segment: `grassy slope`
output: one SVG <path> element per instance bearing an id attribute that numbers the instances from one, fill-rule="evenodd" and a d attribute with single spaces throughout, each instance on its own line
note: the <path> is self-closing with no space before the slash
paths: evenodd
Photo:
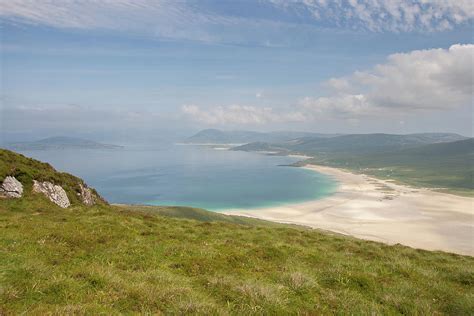
<path id="1" fill-rule="evenodd" d="M 126 205 L 122 204 L 120 205 L 113 205 L 115 209 L 119 210 L 134 211 L 174 218 L 195 220 L 203 222 L 221 222 L 251 226 L 283 227 L 288 227 L 293 225 L 289 225 L 240 216 L 231 216 L 209 211 L 202 209 L 189 207 L 171 206 L 157 206 L 135 205 Z"/>
<path id="2" fill-rule="evenodd" d="M 474 196 L 474 138 L 452 142 L 418 145 L 421 141 L 426 141 L 427 136 L 423 134 L 407 137 L 379 134 L 377 135 L 350 135 L 327 139 L 313 139 L 296 144 L 280 144 L 252 143 L 234 148 L 234 150 L 255 151 L 263 150 L 272 151 L 278 151 L 284 154 L 291 152 L 310 155 L 316 158 L 296 164 L 301 166 L 308 163 L 319 164 L 348 169 L 354 171 L 361 172 L 385 179 L 392 179 L 411 185 L 435 188 L 462 195 Z"/>
<path id="3" fill-rule="evenodd" d="M 65 210 L 60 209 L 41 196 L 30 196 L 20 200 L 0 200 L 0 313 L 15 314 L 27 311 L 31 314 L 60 313 L 101 313 L 150 312 L 180 313 L 184 312 L 245 314 L 256 313 L 278 314 L 348 312 L 357 313 L 411 313 L 467 315 L 474 309 L 474 258 L 438 252 L 421 251 L 401 246 L 392 246 L 324 233 L 318 231 L 284 226 L 272 227 L 263 222 L 252 222 L 250 226 L 219 221 L 209 222 L 172 218 L 188 216 L 207 220 L 202 211 L 182 208 L 168 209 L 168 216 L 153 215 L 150 209 L 144 211 L 104 205 L 89 208 L 77 205 Z"/>
<path id="4" fill-rule="evenodd" d="M 343 168 L 361 172 L 383 178 L 388 178 L 412 185 L 436 188 L 445 188 L 444 190 L 449 192 L 472 196 L 474 195 L 474 139 L 469 139 L 456 142 L 433 144 L 398 151 L 366 154 L 336 154 L 316 155 L 315 159 L 311 159 L 307 162 Z"/>
<path id="5" fill-rule="evenodd" d="M 80 191 L 80 184 L 85 184 L 83 180 L 70 174 L 59 172 L 53 168 L 50 164 L 41 162 L 37 160 L 29 158 L 9 150 L 3 149 L 0 148 L 0 182 L 3 182 L 6 176 L 14 176 L 23 184 L 25 194 L 30 195 L 33 184 L 33 180 L 44 181 L 48 181 L 63 187 L 67 194 L 71 204 L 80 204 L 78 194 Z M 99 198 L 98 203 L 106 203 Z M 96 191 L 92 189 L 95 195 L 99 197 Z"/>
<path id="6" fill-rule="evenodd" d="M 152 313 L 245 314 L 319 314 L 323 313 L 434 314 L 469 315 L 474 309 L 474 258 L 439 252 L 422 251 L 400 246 L 391 246 L 318 231 L 244 218 L 236 218 L 195 209 L 178 207 L 113 206 L 102 203 L 90 208 L 75 202 L 69 209 L 61 209 L 41 195 L 33 194 L 26 188 L 25 198 L 12 200 L 0 199 L 0 314 L 85 314 Z M 1 151 L 0 177 L 11 174 L 28 183 L 37 177 L 63 185 L 68 191 L 73 191 L 79 179 L 68 174 L 58 173 L 50 166 L 8 151 Z"/>

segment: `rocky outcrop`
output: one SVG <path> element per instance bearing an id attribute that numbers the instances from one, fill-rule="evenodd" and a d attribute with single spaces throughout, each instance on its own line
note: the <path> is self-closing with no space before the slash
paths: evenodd
<path id="1" fill-rule="evenodd" d="M 70 202 L 67 195 L 65 191 L 62 187 L 58 185 L 54 185 L 53 183 L 49 182 L 40 182 L 33 179 L 33 192 L 39 193 L 43 193 L 47 197 L 54 203 L 63 208 L 66 208 L 70 206 Z"/>
<path id="2" fill-rule="evenodd" d="M 11 176 L 7 176 L 4 180 L 0 187 L 0 195 L 9 198 L 19 198 L 22 196 L 23 192 L 23 186 L 16 178 Z"/>
<path id="3" fill-rule="evenodd" d="M 91 206 L 95 204 L 95 197 L 91 189 L 84 185 L 83 184 L 79 184 L 80 188 L 81 191 L 78 194 L 83 204 L 88 205 L 86 206 Z"/>

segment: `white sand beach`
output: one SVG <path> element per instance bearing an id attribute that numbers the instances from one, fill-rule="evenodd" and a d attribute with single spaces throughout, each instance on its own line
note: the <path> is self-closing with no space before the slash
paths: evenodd
<path id="1" fill-rule="evenodd" d="M 326 198 L 298 204 L 249 210 L 228 211 L 227 214 L 253 217 L 277 222 L 298 224 L 313 227 L 353 236 L 364 239 L 394 244 L 398 243 L 416 248 L 447 251 L 461 254 L 474 255 L 474 198 L 464 197 L 401 185 L 359 174 L 354 174 L 340 169 L 311 165 L 305 168 L 329 175 L 340 183 L 336 194 Z"/>

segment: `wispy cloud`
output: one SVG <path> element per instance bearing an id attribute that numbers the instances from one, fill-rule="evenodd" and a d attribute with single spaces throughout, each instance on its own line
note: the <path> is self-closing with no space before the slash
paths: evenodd
<path id="1" fill-rule="evenodd" d="M 2 2 L 0 14 L 3 18 L 17 22 L 45 25 L 60 28 L 89 29 L 96 29 L 125 31 L 133 33 L 151 35 L 175 39 L 188 39 L 204 41 L 214 41 L 214 36 L 208 30 L 216 25 L 230 25 L 239 22 L 236 18 L 200 12 L 184 2 L 163 0 L 159 1 L 137 0 L 112 0 L 96 1 L 92 0 L 70 1 L 52 1 L 40 0 L 36 1 L 20 0 Z"/>
<path id="2" fill-rule="evenodd" d="M 163 0 L 105 0 L 101 1 L 89 0 L 74 1 L 22 0 L 10 0 L 1 2 L 0 15 L 6 21 L 52 26 L 57 28 L 96 29 L 126 32 L 172 39 L 195 40 L 209 42 L 226 42 L 241 43 L 248 42 L 250 38 L 258 38 L 258 42 L 264 46 L 279 46 L 288 39 L 282 39 L 282 31 L 303 33 L 312 28 L 333 28 L 351 30 L 363 29 L 373 31 L 407 32 L 416 30 L 427 31 L 445 30 L 470 21 L 474 18 L 474 3 L 469 0 L 336 0 L 332 1 L 320 0 L 279 0 L 239 1 L 230 6 L 215 5 L 219 3 Z M 250 15 L 244 12 L 255 12 Z"/>
<path id="3" fill-rule="evenodd" d="M 290 12 L 297 13 L 310 19 L 336 27 L 356 29 L 364 29 L 378 32 L 383 31 L 404 32 L 417 30 L 428 31 L 445 30 L 474 19 L 474 2 L 470 0 L 354 0 L 279 0 L 269 0 L 277 6 Z"/>
<path id="4" fill-rule="evenodd" d="M 182 110 L 190 119 L 212 125 L 239 124 L 262 124 L 278 122 L 300 122 L 331 118 L 351 120 L 368 116 L 381 117 L 418 114 L 425 110 L 448 110 L 472 103 L 474 86 L 473 81 L 474 68 L 473 63 L 474 45 L 454 45 L 447 49 L 418 50 L 407 53 L 402 53 L 390 55 L 385 63 L 377 65 L 370 69 L 363 71 L 358 71 L 348 76 L 337 78 L 332 78 L 326 82 L 327 95 L 318 97 L 304 97 L 291 109 L 277 111 L 270 107 L 241 106 L 237 105 L 212 107 L 204 109 L 195 105 L 184 106 Z"/>

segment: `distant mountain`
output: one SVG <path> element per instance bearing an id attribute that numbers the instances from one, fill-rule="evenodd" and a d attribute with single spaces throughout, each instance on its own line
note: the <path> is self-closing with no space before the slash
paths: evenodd
<path id="1" fill-rule="evenodd" d="M 276 145 L 278 144 L 274 144 L 263 142 L 254 142 L 242 145 L 231 148 L 231 150 L 238 151 L 259 152 L 273 152 L 282 154 L 286 154 L 290 152 L 290 150 L 281 146 Z"/>
<path id="2" fill-rule="evenodd" d="M 62 149 L 117 149 L 122 148 L 122 146 L 107 144 L 100 143 L 93 141 L 79 138 L 69 137 L 51 137 L 36 141 L 28 142 L 23 142 L 9 143 L 6 147 L 10 149 L 17 150 L 39 150 Z"/>
<path id="3" fill-rule="evenodd" d="M 280 148 L 294 152 L 309 154 L 336 153 L 348 153 L 381 152 L 412 148 L 422 145 L 437 143 L 457 141 L 467 139 L 466 137 L 457 134 L 445 133 L 430 133 L 402 135 L 384 134 L 355 134 L 336 136 L 328 138 L 316 137 L 304 137 L 285 142 L 268 144 L 269 143 L 252 143 L 232 148 L 236 150 L 252 151 L 273 150 Z"/>
<path id="4" fill-rule="evenodd" d="M 280 131 L 264 133 L 266 132 L 244 131 L 224 131 L 216 129 L 207 129 L 201 131 L 185 140 L 185 143 L 196 144 L 244 144 L 254 142 L 283 142 L 298 138 L 309 137 L 314 137 L 325 138 L 337 136 L 340 134 L 325 134 L 305 132 Z"/>
<path id="5" fill-rule="evenodd" d="M 350 154 L 346 153 L 330 153 L 322 155 L 317 155 L 310 162 L 360 171 L 380 177 L 395 179 L 402 182 L 419 186 L 450 189 L 450 191 L 465 194 L 472 196 L 474 187 L 474 138 L 470 138 L 459 141 L 426 144 L 415 147 L 381 152 L 362 152 Z"/>
<path id="6" fill-rule="evenodd" d="M 400 157 L 411 156 L 416 156 L 423 157 L 427 160 L 431 160 L 435 157 L 441 157 L 450 156 L 448 157 L 468 155 L 474 156 L 474 138 L 466 138 L 466 139 L 450 142 L 441 142 L 430 144 L 408 149 L 401 150 L 395 153 L 391 153 L 392 159 L 399 159 Z M 471 164 L 474 164 L 474 160 L 471 160 Z M 386 159 L 389 159 L 388 154 Z"/>
<path id="7" fill-rule="evenodd" d="M 474 138 L 468 138 L 455 134 L 444 134 L 435 133 L 429 134 L 394 135 L 384 134 L 346 135 L 326 139 L 316 138 L 304 138 L 282 143 L 269 143 L 255 142 L 232 148 L 232 150 L 263 152 L 277 152 L 283 154 L 296 153 L 315 157 L 297 164 L 304 164 L 311 163 L 347 169 L 384 178 L 397 180 L 411 185 L 436 188 L 471 196 L 474 188 Z"/>

